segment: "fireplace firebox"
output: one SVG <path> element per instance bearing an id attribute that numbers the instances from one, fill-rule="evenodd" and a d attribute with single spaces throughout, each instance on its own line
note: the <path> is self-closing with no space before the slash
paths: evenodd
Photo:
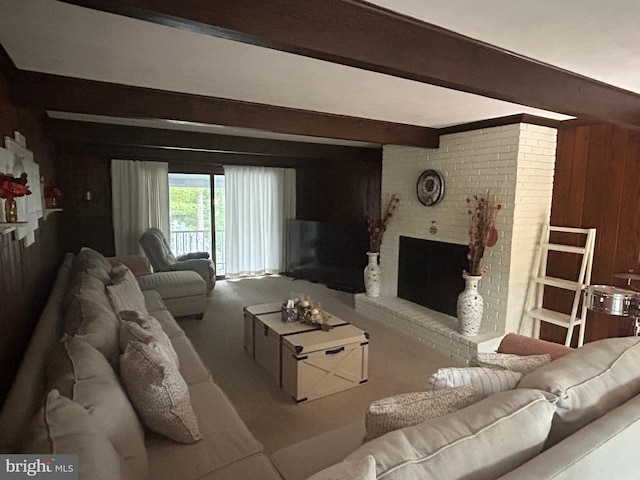
<path id="1" fill-rule="evenodd" d="M 398 282 L 398 291 L 397 296 L 442 313 L 456 317 L 456 303 L 458 294 L 464 289 L 464 281 L 461 274 L 468 266 L 467 254 L 469 246 L 400 236 Z"/>

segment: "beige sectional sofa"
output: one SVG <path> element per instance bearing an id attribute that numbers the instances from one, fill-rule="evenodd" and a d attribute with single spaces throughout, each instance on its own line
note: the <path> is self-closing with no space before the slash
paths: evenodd
<path id="1" fill-rule="evenodd" d="M 121 478 L 178 479 L 184 480 L 197 479 L 227 480 L 244 478 L 277 479 L 281 478 L 266 455 L 262 453 L 262 446 L 248 430 L 223 392 L 215 383 L 206 367 L 156 291 L 148 290 L 143 293 L 148 313 L 160 322 L 179 358 L 180 372 L 188 387 L 191 404 L 197 419 L 202 440 L 189 444 L 178 443 L 148 429 L 134 415 L 135 428 L 131 429 L 131 407 L 122 403 L 127 394 L 120 382 L 113 381 L 117 366 L 109 372 L 104 369 L 108 355 L 104 356 L 101 366 L 92 369 L 88 375 L 82 365 L 76 365 L 75 373 L 78 384 L 92 374 L 102 390 L 89 400 L 76 400 L 91 403 L 82 405 L 96 420 L 100 408 L 109 420 L 99 426 L 103 431 L 112 430 L 114 424 L 125 431 L 109 431 L 109 440 L 119 455 Z M 90 285 L 100 287 L 89 290 L 85 281 L 79 293 L 97 304 L 108 302 L 105 284 L 109 279 L 110 265 L 100 260 L 99 253 L 84 249 L 76 258 L 69 253 L 60 269 L 48 302 L 37 325 L 17 377 L 0 414 L 0 451 L 15 453 L 22 451 L 36 453 L 25 446 L 25 432 L 29 432 L 47 396 L 47 385 L 53 382 L 49 375 L 52 353 L 70 320 L 74 307 L 69 306 L 69 295 L 81 272 L 88 272 L 101 280 Z M 118 344 L 116 340 L 87 326 L 81 336 L 88 342 L 96 345 L 105 353 L 107 343 Z M 83 463 L 90 460 L 80 458 L 80 478 L 92 479 L 107 478 L 113 479 L 113 470 L 103 468 L 105 475 Z M 95 322 L 109 325 L 115 315 L 102 309 L 100 319 L 86 308 L 82 312 Z M 76 361 L 98 363 L 97 350 L 84 345 L 84 350 L 90 353 Z M 144 443 L 137 446 L 134 432 L 139 429 L 145 433 L 140 437 Z M 51 440 L 54 444 L 67 445 L 59 437 Z M 143 458 L 131 459 L 142 448 Z M 108 394 L 103 394 L 106 383 L 112 384 Z"/>
<path id="2" fill-rule="evenodd" d="M 47 305 L 36 328 L 13 387 L 0 413 L 0 451 L 8 453 L 35 452 L 47 445 L 59 454 L 80 451 L 80 478 L 116 478 L 249 480 L 253 479 L 316 480 L 339 479 L 549 479 L 638 479 L 634 456 L 640 435 L 640 339 L 631 337 L 594 342 L 538 368 L 519 379 L 517 388 L 490 395 L 455 412 L 389 432 L 364 443 L 365 427 L 363 420 L 285 448 L 268 457 L 236 412 L 155 290 L 141 292 L 147 312 L 159 321 L 177 355 L 180 375 L 186 385 L 201 439 L 192 443 L 177 443 L 145 425 L 130 398 L 117 360 L 123 348 L 113 337 L 113 312 L 101 308 L 110 303 L 108 285 L 113 279 L 113 270 L 97 252 L 85 250 L 75 257 L 69 253 L 61 267 Z M 67 415 L 45 433 L 40 430 L 40 443 L 28 441 L 43 420 L 43 406 L 56 406 Z M 74 367 L 69 374 L 56 359 L 61 337 Z M 87 308 L 78 310 L 72 299 L 82 295 L 101 305 L 99 315 Z M 101 453 L 101 470 L 91 468 L 91 444 Z M 62 337 L 71 325 L 76 327 L 76 337 Z M 76 325 L 95 321 L 101 328 Z M 83 445 L 72 446 L 79 437 Z"/>

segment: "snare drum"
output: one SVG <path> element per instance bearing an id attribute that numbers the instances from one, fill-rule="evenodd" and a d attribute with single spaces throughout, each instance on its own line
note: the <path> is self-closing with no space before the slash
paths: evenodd
<path id="1" fill-rule="evenodd" d="M 585 300 L 587 308 L 594 311 L 619 316 L 630 316 L 635 317 L 639 316 L 640 310 L 640 296 L 638 292 L 624 289 L 612 286 L 600 285 L 591 285 L 586 288 L 585 293 Z"/>

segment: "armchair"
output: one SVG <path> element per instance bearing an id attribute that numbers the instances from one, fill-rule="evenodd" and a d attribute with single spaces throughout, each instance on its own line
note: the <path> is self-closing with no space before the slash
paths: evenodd
<path id="1" fill-rule="evenodd" d="M 141 237 L 139 241 L 155 272 L 159 272 L 185 270 L 193 270 L 203 278 L 207 284 L 207 291 L 209 292 L 215 287 L 215 267 L 207 252 L 199 252 L 191 253 L 177 257 L 173 254 L 167 241 L 163 233 L 158 228 L 149 228 Z"/>

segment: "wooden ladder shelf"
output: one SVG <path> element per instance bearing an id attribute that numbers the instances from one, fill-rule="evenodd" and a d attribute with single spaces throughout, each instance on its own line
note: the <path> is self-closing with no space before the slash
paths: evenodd
<path id="1" fill-rule="evenodd" d="M 579 327 L 578 347 L 583 346 L 587 310 L 584 300 L 580 309 L 580 316 L 578 313 L 584 289 L 590 285 L 595 243 L 596 229 L 587 229 L 544 225 L 541 237 L 535 257 L 529 290 L 535 297 L 534 306 L 527 310 L 527 315 L 534 320 L 533 337 L 539 338 L 541 321 L 557 325 L 567 329 L 565 345 L 570 346 L 575 325 Z M 548 254 L 549 250 L 567 254 L 581 256 L 580 269 L 577 280 L 570 280 L 548 276 L 547 272 Z M 543 308 L 545 286 L 558 288 L 574 292 L 572 308 L 569 314 Z M 568 234 L 573 239 L 584 239 L 584 246 L 548 242 L 553 232 Z"/>

